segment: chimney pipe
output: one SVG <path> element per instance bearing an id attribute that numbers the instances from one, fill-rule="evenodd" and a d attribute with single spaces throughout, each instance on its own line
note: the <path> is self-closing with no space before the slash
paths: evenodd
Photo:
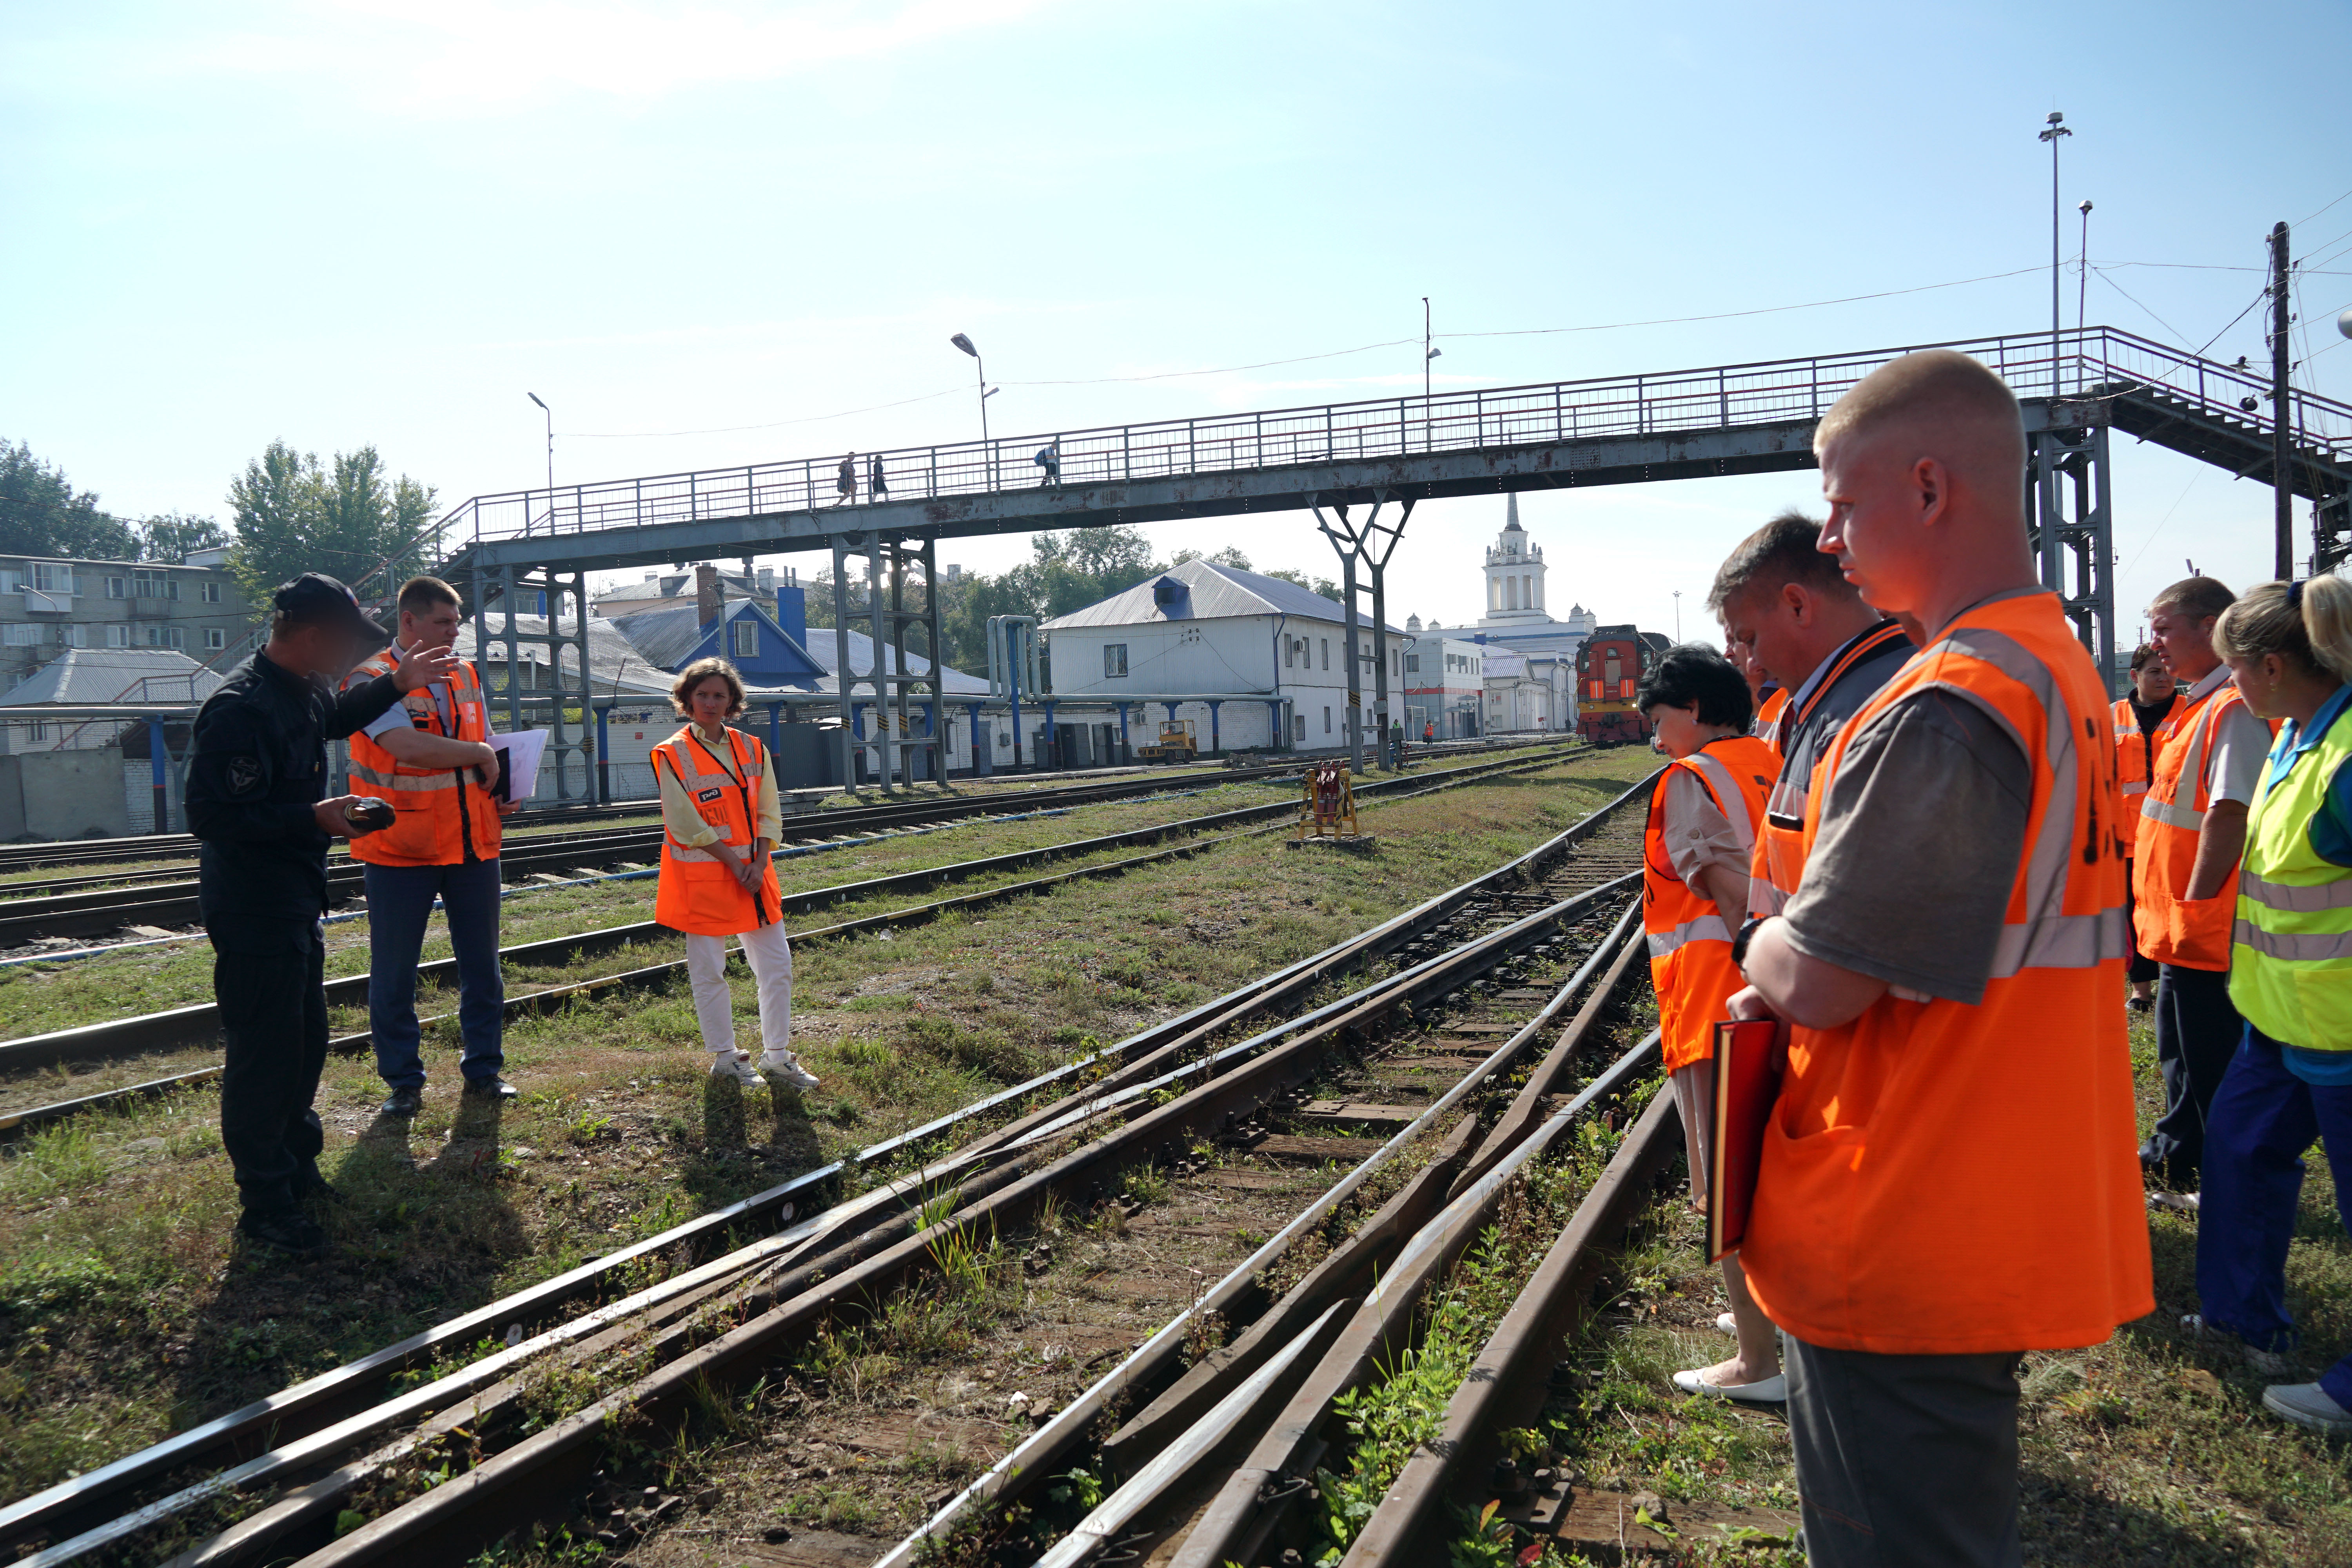
<path id="1" fill-rule="evenodd" d="M 723 610 L 718 569 L 712 564 L 697 564 L 695 569 L 698 625 L 706 628 L 719 618 Z"/>

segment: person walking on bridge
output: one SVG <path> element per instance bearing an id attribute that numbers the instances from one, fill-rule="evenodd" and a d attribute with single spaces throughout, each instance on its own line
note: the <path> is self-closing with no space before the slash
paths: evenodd
<path id="1" fill-rule="evenodd" d="M 2141 1148 L 2142 1165 L 2160 1183 L 2150 1202 L 2194 1209 L 2208 1109 L 2243 1033 L 2229 985 L 2235 885 L 2250 804 L 2257 791 L 2272 739 L 2267 726 L 2247 709 L 2213 646 L 2214 626 L 2235 596 L 2221 582 L 2193 576 L 2166 587 L 2149 607 L 2149 635 L 2168 672 L 2188 689 L 2151 738 L 2151 781 L 2140 799 L 2134 858 L 2137 949 L 2158 964 L 2155 1008 L 2158 1065 L 2168 1106 Z"/>
<path id="2" fill-rule="evenodd" d="M 856 454 L 853 451 L 845 456 L 839 464 L 836 476 L 837 497 L 835 505 L 854 501 L 857 484 Z"/>
<path id="3" fill-rule="evenodd" d="M 1043 469 L 1041 488 L 1058 486 L 1060 476 L 1060 457 L 1057 437 L 1045 447 L 1038 450 L 1033 457 L 1033 462 Z"/>
<path id="4" fill-rule="evenodd" d="M 882 456 L 878 453 L 871 456 L 868 465 L 868 503 L 877 503 L 887 499 L 888 493 Z"/>
<path id="5" fill-rule="evenodd" d="M 2021 1561 L 2018 1372 L 2024 1352 L 2094 1345 L 2154 1308 L 2148 1231 L 2135 1159 L 2136 1108 L 2123 999 L 2124 847 L 2105 686 L 2053 593 L 2039 585 L 2023 514 L 2024 431 L 2017 399 L 1990 369 L 1951 350 L 1908 353 L 1867 375 L 1832 409 L 1814 436 L 1830 514 L 1819 542 L 1870 605 L 1914 614 L 1927 640 L 1827 742 L 1806 807 L 1802 873 L 1781 914 L 1743 927 L 1734 1016 L 1787 1024 L 1787 1070 L 1767 1127 L 1742 1260 L 1752 1294 L 1786 1336 L 1790 1425 L 1811 1568 L 1920 1563 L 2012 1568 Z"/>
<path id="6" fill-rule="evenodd" d="M 1776 517 L 1738 546 L 1717 571 L 1706 602 L 1724 626 L 1729 643 L 1788 697 L 1765 738 L 1781 762 L 1759 833 L 1748 886 L 1748 912 L 1758 915 L 1778 914 L 1797 885 L 1802 868 L 1801 840 L 1815 773 L 1832 738 L 1916 650 L 1898 625 L 1869 605 L 1818 545 L 1821 524 L 1793 509 Z"/>

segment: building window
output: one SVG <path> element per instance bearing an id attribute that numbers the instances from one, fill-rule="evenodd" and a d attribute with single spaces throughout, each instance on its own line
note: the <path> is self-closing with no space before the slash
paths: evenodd
<path id="1" fill-rule="evenodd" d="M 1321 668 L 1327 671 L 1330 668 L 1329 639 L 1326 637 L 1321 639 Z"/>
<path id="2" fill-rule="evenodd" d="M 1285 668 L 1295 668 L 1297 646 L 1295 640 L 1284 637 Z"/>
<path id="3" fill-rule="evenodd" d="M 1404 657 L 1404 669 L 1410 673 L 1419 673 L 1421 668 L 1420 658 L 1417 654 Z"/>
<path id="4" fill-rule="evenodd" d="M 221 600 L 221 584 L 216 581 L 205 581 L 200 587 L 200 597 L 202 602 L 208 604 L 219 604 Z"/>
<path id="5" fill-rule="evenodd" d="M 20 568 L 0 569 L 0 593 L 21 594 L 24 588 L 24 571 Z"/>
<path id="6" fill-rule="evenodd" d="M 161 572 L 142 570 L 133 572 L 131 578 L 132 595 L 139 598 L 154 598 L 175 602 L 179 599 L 179 580 L 172 574 Z"/>
<path id="7" fill-rule="evenodd" d="M 1105 678 L 1125 678 L 1129 673 L 1127 644 L 1109 644 L 1103 647 Z"/>
<path id="8" fill-rule="evenodd" d="M 1332 732 L 1331 709 L 1328 705 L 1322 708 L 1323 731 L 1327 735 Z"/>
<path id="9" fill-rule="evenodd" d="M 59 626 L 60 638 L 64 645 L 72 647 L 83 647 L 87 646 L 87 626 L 78 623 L 66 623 Z"/>
<path id="10" fill-rule="evenodd" d="M 226 645 L 226 637 L 225 630 L 221 628 L 206 628 L 205 635 L 205 647 L 208 650 L 216 651 L 224 649 Z"/>
<path id="11" fill-rule="evenodd" d="M 105 629 L 106 637 L 105 646 L 109 647 L 121 648 L 131 646 L 131 626 L 126 624 L 109 624 Z"/>
<path id="12" fill-rule="evenodd" d="M 736 619 L 731 627 L 731 651 L 735 658 L 752 658 L 757 656 L 760 648 L 758 621 L 749 617 Z"/>
<path id="13" fill-rule="evenodd" d="M 34 722 L 26 727 L 26 738 L 33 742 L 45 742 L 48 740 L 48 726 L 44 722 Z"/>
<path id="14" fill-rule="evenodd" d="M 31 585 L 37 592 L 69 597 L 75 590 L 74 582 L 68 566 L 64 563 L 35 562 L 28 564 Z"/>
<path id="15" fill-rule="evenodd" d="M 129 580 L 121 575 L 110 575 L 105 578 L 105 596 L 111 600 L 121 600 L 128 597 Z"/>
<path id="16" fill-rule="evenodd" d="M 5 638 L 5 646 L 37 646 L 42 640 L 43 626 L 36 623 L 9 623 L 0 629 L 0 638 Z"/>
<path id="17" fill-rule="evenodd" d="M 1306 737 L 1306 724 L 1304 716 L 1293 714 L 1293 738 L 1295 742 L 1303 742 Z"/>

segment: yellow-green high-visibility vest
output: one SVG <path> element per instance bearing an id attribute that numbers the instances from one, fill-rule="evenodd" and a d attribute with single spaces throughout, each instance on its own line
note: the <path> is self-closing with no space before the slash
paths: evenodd
<path id="1" fill-rule="evenodd" d="M 2336 772 L 2352 755 L 2352 706 L 2336 714 L 2320 742 L 2294 758 L 2283 776 L 2273 763 L 2251 811 L 2236 903 L 2230 984 L 2231 998 L 2242 1016 L 2265 1035 L 2286 1045 L 2312 1050 L 2352 1051 L 2352 869 L 2323 859 L 2313 847 L 2310 828 Z"/>

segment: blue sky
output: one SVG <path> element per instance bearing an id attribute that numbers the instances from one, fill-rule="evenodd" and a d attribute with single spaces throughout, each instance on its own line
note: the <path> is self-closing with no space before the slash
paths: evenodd
<path id="1" fill-rule="evenodd" d="M 399 0 L 192 5 L 80 0 L 0 8 L 0 277 L 9 305 L 0 424 L 119 510 L 225 512 L 227 480 L 273 437 L 320 453 L 369 442 L 450 501 L 541 479 L 540 393 L 556 409 L 558 479 L 600 478 L 972 437 L 971 365 L 945 339 L 966 331 L 987 353 L 998 434 L 1377 395 L 1419 384 L 1422 295 L 1434 300 L 1443 385 L 1491 385 L 2029 331 L 2048 321 L 2047 272 L 1822 309 L 1541 337 L 1444 337 L 1746 311 L 2037 268 L 2049 258 L 2048 110 L 2063 110 L 2068 255 L 2078 198 L 2093 199 L 2089 317 L 2193 348 L 2254 298 L 2268 226 L 2288 219 L 2304 255 L 2352 242 L 2352 9 L 2340 5 L 1828 5 L 1677 6 L 884 0 L 766 5 Z M 1551 561 L 1551 598 L 1668 631 L 1728 545 L 1782 504 L 1816 499 L 1812 474 L 1527 497 L 1522 515 Z M 2121 439 L 2115 483 L 2126 616 L 2189 558 L 2237 583 L 2269 575 L 2268 492 Z M 1463 620 L 1478 613 L 1477 549 L 1502 522 L 1497 499 L 1423 506 L 1397 558 L 1391 611 Z M 1333 568 L 1305 515 L 1155 527 L 1159 548 L 1240 546 L 1260 565 Z M 2352 245 L 2303 285 L 2310 385 L 2352 396 L 2352 354 L 2332 321 L 2352 300 Z M 1248 373 L 1102 382 L 1328 353 L 1407 338 L 1412 343 Z M 1007 540 L 958 542 L 947 557 L 994 570 L 1026 550 Z M 2258 310 L 2220 337 L 2216 355 L 2263 354 Z"/>

